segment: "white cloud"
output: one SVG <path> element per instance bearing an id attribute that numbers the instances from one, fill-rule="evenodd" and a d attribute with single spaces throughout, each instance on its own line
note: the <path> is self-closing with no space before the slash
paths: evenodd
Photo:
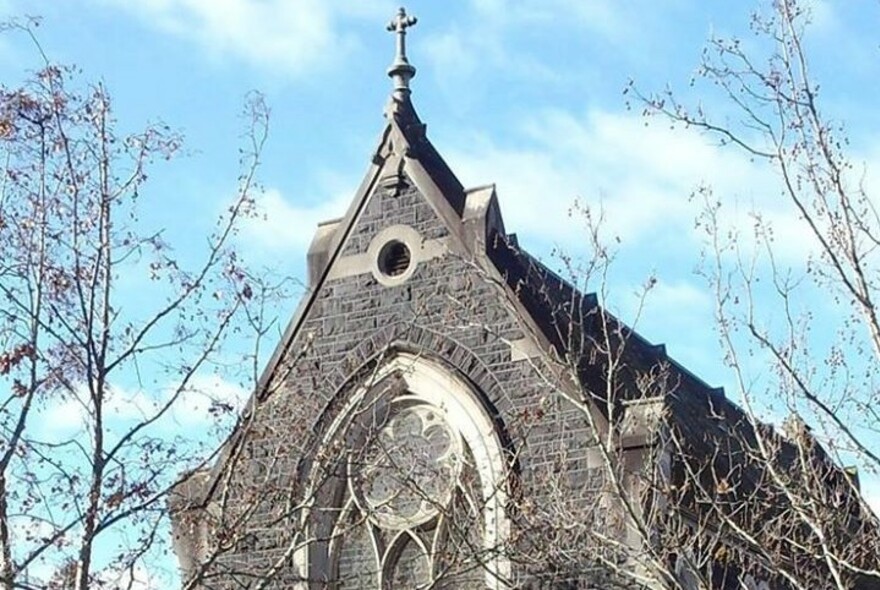
<path id="1" fill-rule="evenodd" d="M 584 228 L 583 219 L 567 214 L 575 197 L 604 212 L 605 236 L 618 236 L 629 246 L 650 243 L 652 247 L 675 248 L 683 245 L 692 252 L 700 238 L 693 225 L 701 204 L 690 199 L 694 189 L 705 182 L 712 186 L 716 196 L 726 203 L 721 212 L 721 224 L 750 232 L 754 221 L 748 213 L 757 207 L 774 226 L 778 256 L 802 256 L 809 241 L 803 225 L 779 197 L 778 183 L 771 169 L 731 149 L 716 146 L 698 133 L 683 129 L 673 129 L 657 120 L 647 125 L 641 116 L 593 110 L 579 116 L 564 111 L 544 111 L 523 122 L 506 143 L 479 136 L 454 137 L 451 148 L 444 151 L 451 165 L 467 186 L 496 181 L 507 228 L 543 241 L 576 247 Z"/>
<path id="2" fill-rule="evenodd" d="M 70 435 L 83 429 L 86 424 L 86 410 L 78 397 L 70 395 L 60 400 L 50 404 L 38 414 L 42 432 L 60 436 Z"/>
<path id="3" fill-rule="evenodd" d="M 219 409 L 227 415 L 237 415 L 243 408 L 249 396 L 250 391 L 217 375 L 201 375 L 192 379 L 171 410 L 176 422 L 191 426 L 216 422 L 214 410 Z"/>
<path id="4" fill-rule="evenodd" d="M 540 239 L 568 242 L 574 242 L 582 228 L 581 220 L 569 218 L 568 211 L 576 196 L 603 208 L 609 232 L 633 241 L 658 226 L 679 223 L 688 210 L 688 195 L 712 156 L 710 148 L 693 136 L 672 134 L 657 128 L 645 127 L 638 118 L 593 111 L 580 118 L 557 110 L 538 115 L 523 123 L 520 135 L 508 146 L 483 138 L 462 138 L 446 153 L 453 167 L 467 185 L 496 181 L 508 227 Z M 542 215 L 534 215 L 539 207 Z"/>
<path id="5" fill-rule="evenodd" d="M 383 0 L 379 6 L 371 2 L 369 12 L 361 3 L 338 0 L 181 0 L 101 0 L 133 13 L 156 29 L 191 41 L 214 58 L 234 56 L 261 68 L 282 70 L 293 75 L 303 74 L 315 66 L 333 62 L 356 46 L 356 38 L 338 31 L 337 20 L 366 17 L 378 14 L 392 14 L 391 4 Z"/>
<path id="6" fill-rule="evenodd" d="M 480 99 L 497 81 L 498 74 L 512 74 L 533 83 L 558 83 L 561 75 L 553 65 L 546 64 L 532 52 L 522 51 L 514 41 L 518 36 L 509 30 L 514 23 L 526 23 L 530 16 L 518 5 L 508 6 L 505 0 L 476 2 L 474 15 L 456 22 L 444 30 L 435 32 L 429 28 L 420 39 L 419 60 L 425 62 L 424 70 L 433 74 L 435 82 L 446 96 L 448 106 L 459 111 L 465 111 Z"/>
<path id="7" fill-rule="evenodd" d="M 686 281 L 672 281 L 668 282 L 660 280 L 647 297 L 654 313 L 672 312 L 685 310 L 687 314 L 703 313 L 711 309 L 712 303 L 711 299 L 705 288 Z"/>
<path id="8" fill-rule="evenodd" d="M 38 415 L 43 433 L 57 439 L 71 436 L 87 429 L 91 421 L 94 405 L 90 402 L 87 388 L 83 385 L 77 388 L 75 392 L 66 394 L 60 399 L 41 409 Z M 158 407 L 159 400 L 142 390 L 129 391 L 123 388 L 111 386 L 103 403 L 104 417 L 126 421 L 141 420 L 154 414 Z"/>
<path id="9" fill-rule="evenodd" d="M 354 195 L 354 190 L 341 190 L 333 196 L 313 204 L 298 205 L 286 198 L 276 189 L 269 189 L 257 199 L 257 206 L 260 213 L 259 218 L 250 220 L 244 226 L 243 235 L 249 247 L 256 247 L 276 253 L 285 252 L 298 256 L 303 256 L 315 233 L 318 223 L 343 216 Z"/>
<path id="10" fill-rule="evenodd" d="M 603 51 L 641 60 L 655 37 L 666 30 L 656 23 L 675 17 L 668 14 L 671 2 L 659 9 L 656 2 L 639 1 L 625 4 L 609 0 L 472 0 L 469 4 L 471 14 L 438 33 L 427 33 L 421 46 L 430 65 L 428 70 L 435 72 L 438 83 L 450 97 L 452 107 L 462 108 L 460 101 L 468 101 L 497 79 L 498 72 L 517 75 L 533 84 L 544 82 L 562 86 L 571 82 L 569 67 L 560 68 L 559 60 L 548 60 L 529 43 L 542 36 L 547 37 L 551 45 L 562 34 L 578 36 L 578 48 L 568 47 L 572 53 L 588 50 L 592 41 L 601 43 Z M 577 78 L 588 78 L 595 75 L 584 60 L 572 56 L 571 66 L 577 63 Z M 646 28 L 643 23 L 651 21 L 655 26 Z M 607 83 L 607 75 L 604 80 L 597 79 L 596 83 Z"/>
<path id="11" fill-rule="evenodd" d="M 514 26 L 518 25 L 556 27 L 565 24 L 575 23 L 603 37 L 614 37 L 624 30 L 629 28 L 626 10 L 621 10 L 620 3 L 609 0 L 594 0 L 590 2 L 579 0 L 472 0 L 471 5 L 479 17 L 476 21 L 478 25 L 484 26 L 488 23 L 495 26 Z"/>
<path id="12" fill-rule="evenodd" d="M 473 46 L 475 39 L 464 34 L 460 31 L 454 29 L 438 34 L 428 34 L 422 44 L 421 58 L 425 60 L 427 66 L 425 70 L 432 72 L 442 91 L 448 98 L 456 98 L 447 102 L 456 108 L 463 109 L 471 106 L 477 95 L 475 92 L 460 93 L 461 88 L 475 89 L 479 65 L 472 55 L 493 55 L 494 53 L 485 43 L 490 40 L 486 36 L 476 38 L 482 46 L 478 48 Z M 463 105 L 461 101 L 467 101 Z"/>
<path id="13" fill-rule="evenodd" d="M 217 422 L 211 408 L 225 407 L 233 416 L 241 410 L 248 398 L 250 391 L 217 375 L 196 375 L 174 402 L 159 426 L 167 425 L 165 419 L 171 419 L 177 424 L 196 425 Z M 93 407 L 86 388 L 82 386 L 73 394 L 69 394 L 39 410 L 35 417 L 39 425 L 40 436 L 55 441 L 62 441 L 86 433 L 92 423 Z M 132 390 L 111 386 L 103 404 L 104 419 L 111 420 L 107 425 L 110 430 L 152 418 L 170 399 L 177 388 L 169 386 L 155 392 L 148 392 L 140 389 Z"/>

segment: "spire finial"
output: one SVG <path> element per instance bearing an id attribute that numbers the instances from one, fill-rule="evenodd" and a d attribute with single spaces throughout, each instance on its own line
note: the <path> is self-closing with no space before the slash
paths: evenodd
<path id="1" fill-rule="evenodd" d="M 403 100 L 410 94 L 409 80 L 415 76 L 416 70 L 408 61 L 406 54 L 405 40 L 406 30 L 417 23 L 417 17 L 407 15 L 405 8 L 401 7 L 394 18 L 387 24 L 387 30 L 396 34 L 397 41 L 395 58 L 387 73 L 394 83 L 393 97 L 397 100 Z"/>

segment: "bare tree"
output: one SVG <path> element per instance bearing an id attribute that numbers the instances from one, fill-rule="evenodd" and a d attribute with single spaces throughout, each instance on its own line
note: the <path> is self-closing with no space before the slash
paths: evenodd
<path id="1" fill-rule="evenodd" d="M 121 134 L 104 85 L 81 85 L 77 69 L 53 64 L 41 51 L 30 22 L 7 25 L 3 31 L 28 35 L 45 62 L 22 87 L 0 87 L 0 295 L 0 378 L 5 392 L 0 400 L 0 585 L 4 588 L 112 588 L 135 584 L 167 549 L 166 497 L 186 469 L 195 469 L 213 460 L 216 438 L 183 432 L 175 418 L 201 403 L 221 424 L 236 402 L 227 395 L 229 388 L 252 390 L 259 347 L 270 326 L 265 305 L 279 294 L 284 281 L 269 283 L 243 266 L 233 242 L 238 225 L 254 211 L 255 174 L 266 137 L 268 110 L 258 95 L 248 100 L 244 114 L 247 130 L 238 193 L 197 251 L 175 251 L 162 232 L 145 230 L 138 209 L 151 206 L 147 172 L 158 161 L 173 158 L 181 148 L 181 136 L 164 124 L 150 125 L 137 133 Z M 51 421 L 68 421 L 65 429 Z"/>
<path id="2" fill-rule="evenodd" d="M 704 207 L 697 224 L 705 231 L 707 250 L 704 272 L 715 295 L 717 328 L 728 366 L 732 369 L 744 430 L 735 439 L 735 452 L 744 464 L 735 480 L 726 473 L 713 473 L 713 482 L 694 487 L 706 474 L 691 470 L 689 481 L 728 533 L 759 556 L 773 579 L 789 587 L 872 587 L 880 578 L 876 518 L 859 494 L 858 468 L 874 476 L 878 468 L 877 415 L 872 403 L 878 357 L 875 274 L 878 216 L 859 164 L 851 156 L 844 126 L 823 114 L 819 84 L 810 72 L 806 41 L 811 16 L 809 2 L 776 0 L 751 18 L 756 44 L 746 44 L 735 38 L 712 38 L 697 75 L 721 91 L 727 111 L 713 113 L 704 106 L 689 109 L 672 89 L 652 96 L 636 92 L 648 115 L 661 115 L 711 136 L 773 171 L 779 180 L 778 199 L 797 228 L 799 258 L 784 254 L 770 211 L 752 211 L 750 233 L 731 226 L 724 212 L 731 205 L 705 185 L 694 194 Z M 739 515 L 717 502 L 719 475 L 730 499 L 748 498 L 746 505 L 762 508 Z M 779 419 L 779 405 L 791 414 L 780 430 L 762 425 L 761 418 Z M 690 450 L 672 437 L 678 452 Z M 834 465 L 854 465 L 845 471 Z"/>
<path id="3" fill-rule="evenodd" d="M 844 125 L 823 115 L 819 84 L 810 73 L 805 41 L 810 19 L 809 3 L 784 0 L 773 2 L 768 15 L 756 14 L 751 23 L 756 33 L 771 43 L 771 55 L 751 55 L 737 39 L 713 39 L 698 74 L 722 88 L 740 117 L 735 123 L 719 123 L 704 109 L 688 110 L 670 90 L 662 95 L 645 97 L 648 113 L 659 113 L 716 137 L 769 166 L 780 178 L 779 193 L 801 230 L 803 258 L 792 262 L 781 258 L 774 241 L 773 224 L 762 210 L 754 211 L 755 234 L 725 239 L 720 198 L 712 196 L 710 186 L 702 190 L 707 207 L 702 218 L 713 260 L 707 272 L 718 295 L 718 312 L 723 340 L 728 347 L 733 367 L 744 367 L 737 354 L 739 342 L 732 336 L 734 327 L 746 328 L 750 338 L 773 359 L 781 377 L 772 386 L 796 412 L 808 412 L 828 427 L 840 448 L 855 454 L 867 466 L 878 467 L 877 417 L 869 402 L 875 384 L 861 371 L 876 364 L 880 348 L 875 308 L 876 288 L 873 277 L 878 215 L 864 180 L 863 166 L 849 155 Z M 818 292 L 824 294 L 828 313 L 810 315 L 803 313 Z M 765 314 L 773 312 L 782 317 L 778 326 L 770 326 Z M 804 333 L 811 327 L 824 337 L 811 339 Z M 771 285 L 766 290 L 757 284 L 762 278 Z M 827 363 L 828 371 L 816 372 L 817 367 Z"/>

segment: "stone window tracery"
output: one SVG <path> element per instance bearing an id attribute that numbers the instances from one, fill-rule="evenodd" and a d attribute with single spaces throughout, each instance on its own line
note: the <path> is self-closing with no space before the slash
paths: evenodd
<path id="1" fill-rule="evenodd" d="M 508 587 L 510 564 L 504 557 L 509 528 L 506 512 L 508 468 L 495 422 L 470 384 L 440 365 L 408 353 L 399 352 L 373 371 L 368 382 L 352 393 L 331 424 L 323 441 L 327 448 L 340 449 L 312 472 L 316 474 L 315 503 L 304 516 L 311 524 L 306 525 L 316 541 L 300 550 L 293 559 L 305 582 L 296 587 L 306 588 L 315 583 L 339 589 L 436 588 L 479 589 Z M 322 474 L 337 474 L 323 481 Z"/>
<path id="2" fill-rule="evenodd" d="M 357 463 L 350 464 L 349 482 L 353 485 L 352 494 L 362 511 L 384 529 L 401 530 L 422 525 L 435 518 L 443 507 L 449 504 L 462 464 L 460 437 L 435 408 L 422 404 L 401 407 L 368 443 L 367 447 L 359 453 Z"/>
<path id="3" fill-rule="evenodd" d="M 460 434 L 449 424 L 442 411 L 412 396 L 405 396 L 393 401 L 388 416 L 357 449 L 351 449 L 348 464 L 348 497 L 345 510 L 347 515 L 338 534 L 340 542 L 336 550 L 338 586 L 342 588 L 414 588 L 443 587 L 442 577 L 455 578 L 457 585 L 471 580 L 473 587 L 483 587 L 483 572 L 477 563 L 481 522 L 479 511 L 473 508 L 477 500 L 467 484 L 473 477 L 464 478 L 463 473 L 473 470 L 473 463 Z M 360 546 L 359 551 L 345 552 L 346 537 L 359 528 L 353 537 Z M 459 538 L 462 530 L 475 531 L 477 539 L 463 544 Z M 469 574 L 450 576 L 449 572 L 468 569 L 467 561 L 472 562 Z"/>

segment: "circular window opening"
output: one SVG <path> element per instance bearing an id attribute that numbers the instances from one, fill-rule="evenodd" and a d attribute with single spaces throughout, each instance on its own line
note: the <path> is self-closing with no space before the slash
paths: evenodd
<path id="1" fill-rule="evenodd" d="M 402 275 L 409 267 L 411 263 L 411 254 L 410 250 L 406 244 L 400 241 L 392 240 L 385 244 L 381 249 L 378 256 L 378 269 L 385 275 L 391 277 L 396 277 Z"/>

